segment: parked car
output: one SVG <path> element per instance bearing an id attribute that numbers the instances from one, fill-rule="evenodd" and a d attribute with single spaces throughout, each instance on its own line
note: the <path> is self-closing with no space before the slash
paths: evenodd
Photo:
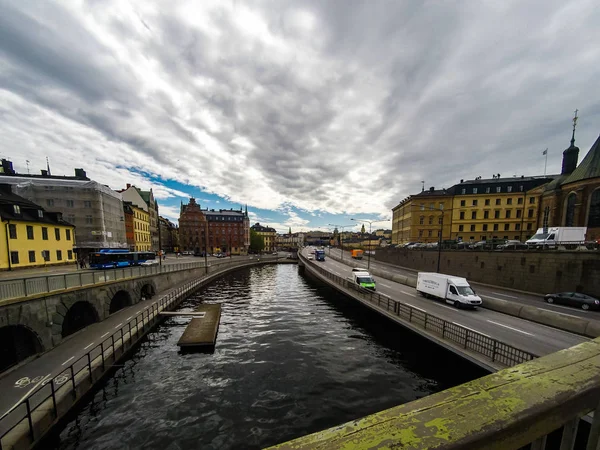
<path id="1" fill-rule="evenodd" d="M 309 254 L 308 259 L 309 260 L 314 260 L 314 254 Z"/>
<path id="2" fill-rule="evenodd" d="M 600 310 L 600 300 L 585 294 L 573 292 L 560 292 L 562 293 L 548 294 L 545 297 L 545 301 L 549 303 L 558 303 L 578 307 L 584 310 L 588 310 L 592 309 L 596 310 Z"/>
<path id="3" fill-rule="evenodd" d="M 528 246 L 525 244 L 517 240 L 509 240 L 502 244 L 498 245 L 495 250 L 527 250 Z"/>
<path id="4" fill-rule="evenodd" d="M 159 260 L 155 259 L 153 260 L 147 260 L 141 263 L 140 265 L 143 266 L 148 266 L 159 265 Z"/>

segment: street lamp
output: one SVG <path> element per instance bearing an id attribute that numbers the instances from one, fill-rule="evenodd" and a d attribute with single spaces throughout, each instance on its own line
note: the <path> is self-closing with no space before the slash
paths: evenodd
<path id="1" fill-rule="evenodd" d="M 363 223 L 368 223 L 369 225 L 369 242 L 368 246 L 369 250 L 368 257 L 368 265 L 367 269 L 370 269 L 370 265 L 371 247 L 371 241 L 372 225 L 373 223 L 388 222 L 388 220 L 368 221 L 370 220 L 357 219 L 351 218 L 351 220 Z"/>
<path id="2" fill-rule="evenodd" d="M 341 228 L 342 232 L 340 235 L 340 240 L 341 258 L 343 262 L 343 251 L 344 253 L 343 244 L 343 236 L 344 228 L 352 227 L 354 225 L 344 225 L 344 226 L 333 224 L 328 224 L 329 226 L 333 226 L 337 228 Z"/>

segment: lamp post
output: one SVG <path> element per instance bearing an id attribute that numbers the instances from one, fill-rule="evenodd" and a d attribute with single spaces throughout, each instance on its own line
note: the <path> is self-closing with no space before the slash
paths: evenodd
<path id="1" fill-rule="evenodd" d="M 351 218 L 351 220 L 363 223 L 368 223 L 369 225 L 369 242 L 368 246 L 369 250 L 368 257 L 368 265 L 367 269 L 370 269 L 371 243 L 372 224 L 375 223 L 384 222 L 388 222 L 388 220 L 368 221 L 370 220 L 357 219 Z"/>
<path id="2" fill-rule="evenodd" d="M 208 272 L 208 262 L 207 258 L 208 250 L 208 219 L 205 215 L 205 243 L 204 241 L 205 247 L 204 255 L 205 265 L 205 274 L 209 273 Z"/>
<path id="3" fill-rule="evenodd" d="M 329 226 L 333 226 L 342 230 L 342 232 L 340 235 L 340 240 L 341 258 L 343 262 L 343 251 L 344 253 L 343 244 L 343 236 L 344 228 L 351 227 L 354 225 L 343 225 L 345 226 L 333 224 L 328 224 Z"/>

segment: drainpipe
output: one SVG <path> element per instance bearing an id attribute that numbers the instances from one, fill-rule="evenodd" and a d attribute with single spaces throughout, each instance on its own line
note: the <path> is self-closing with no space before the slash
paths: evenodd
<path id="1" fill-rule="evenodd" d="M 12 267 L 10 253 L 9 232 L 9 228 L 10 220 L 8 220 L 5 226 L 6 238 L 7 252 L 8 270 L 11 271 Z"/>

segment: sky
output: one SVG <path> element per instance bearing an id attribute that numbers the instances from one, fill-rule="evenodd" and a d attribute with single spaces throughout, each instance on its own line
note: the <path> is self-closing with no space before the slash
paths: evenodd
<path id="1" fill-rule="evenodd" d="M 580 110 L 576 138 L 581 160 L 600 132 L 600 11 L 595 0 L 490 1 L 464 0 L 458 2 L 381 0 L 229 1 L 0 0 L 0 156 L 11 160 L 19 173 L 39 173 L 48 159 L 53 175 L 72 174 L 75 167 L 84 168 L 90 178 L 120 190 L 128 183 L 154 191 L 162 216 L 177 221 L 180 204 L 194 196 L 203 208 L 226 209 L 248 205 L 251 221 L 273 226 L 280 232 L 331 229 L 331 224 L 360 227 L 353 219 L 377 221 L 372 228 L 391 228 L 391 208 L 408 195 L 433 186 L 439 189 L 479 176 L 543 175 L 545 159 L 541 152 L 548 147 L 548 173 L 559 173 L 563 151 L 570 144 L 573 110 Z"/>

